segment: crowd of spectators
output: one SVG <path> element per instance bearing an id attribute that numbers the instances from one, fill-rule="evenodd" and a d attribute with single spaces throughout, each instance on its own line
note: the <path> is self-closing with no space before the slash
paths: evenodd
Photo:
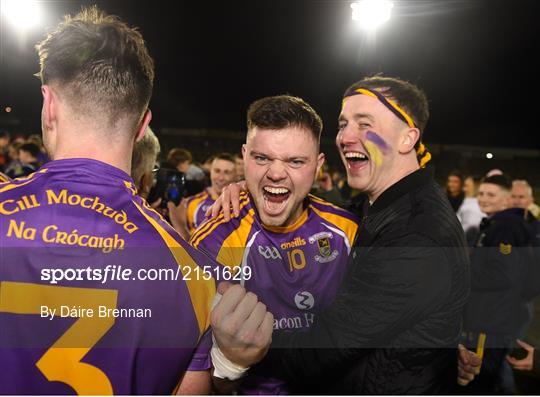
<path id="1" fill-rule="evenodd" d="M 34 134 L 26 137 L 18 135 L 12 139 L 10 133 L 5 130 L 0 130 L 0 172 L 12 179 L 27 176 L 34 172 L 49 160 L 47 155 L 40 135 Z"/>

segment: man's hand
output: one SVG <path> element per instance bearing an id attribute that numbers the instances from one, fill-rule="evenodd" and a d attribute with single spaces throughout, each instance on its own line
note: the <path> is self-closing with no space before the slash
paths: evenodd
<path id="1" fill-rule="evenodd" d="M 228 222 L 231 218 L 231 206 L 233 211 L 234 216 L 239 216 L 239 211 L 240 193 L 247 190 L 247 185 L 245 181 L 242 181 L 233 183 L 223 188 L 222 193 L 211 207 L 207 210 L 205 214 L 207 218 L 216 218 L 222 209 L 223 211 L 224 220 Z"/>
<path id="2" fill-rule="evenodd" d="M 270 345 L 273 326 L 273 315 L 266 310 L 266 306 L 260 302 L 255 294 L 248 292 L 241 286 L 224 282 L 219 284 L 218 291 L 223 296 L 211 312 L 211 321 L 214 337 L 221 351 L 225 357 L 238 366 L 249 367 L 260 361 L 266 354 Z"/>
<path id="3" fill-rule="evenodd" d="M 459 352 L 458 359 L 458 377 L 457 381 L 459 385 L 464 386 L 471 382 L 480 371 L 482 360 L 478 355 L 471 351 L 467 350 L 461 343 L 458 347 Z"/>
<path id="4" fill-rule="evenodd" d="M 506 357 L 507 361 L 512 367 L 514 369 L 522 371 L 529 371 L 533 370 L 534 356 L 534 347 L 518 339 L 517 342 L 521 347 L 527 351 L 527 356 L 522 359 L 517 359 L 513 357 L 509 356 Z"/>

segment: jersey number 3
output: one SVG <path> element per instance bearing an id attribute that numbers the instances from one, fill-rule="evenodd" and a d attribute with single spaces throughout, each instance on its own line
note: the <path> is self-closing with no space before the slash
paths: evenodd
<path id="1" fill-rule="evenodd" d="M 79 318 L 45 353 L 36 363 L 37 367 L 49 381 L 58 381 L 70 385 L 78 395 L 113 395 L 113 389 L 110 381 L 104 372 L 95 366 L 81 362 L 83 358 L 113 325 L 115 321 L 114 317 L 102 317 L 96 316 Z M 56 309 L 56 313 L 60 313 L 61 306 L 80 307 L 86 309 L 93 309 L 96 314 L 100 305 L 110 309 L 116 308 L 117 302 L 117 290 L 64 287 L 5 281 L 0 283 L 0 312 L 31 315 L 41 314 L 41 306 L 46 306 L 51 310 Z"/>

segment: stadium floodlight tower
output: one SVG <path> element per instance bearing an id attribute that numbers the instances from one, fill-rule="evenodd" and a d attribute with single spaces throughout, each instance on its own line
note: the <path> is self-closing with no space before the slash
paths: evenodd
<path id="1" fill-rule="evenodd" d="M 369 31 L 373 31 L 384 23 L 390 19 L 392 9 L 394 5 L 393 2 L 385 0 L 361 0 L 351 4 L 352 12 L 352 19 L 358 23 L 363 28 Z"/>
<path id="2" fill-rule="evenodd" d="M 36 26 L 39 22 L 41 18 L 41 8 L 39 2 L 34 0 L 0 0 L 0 7 L 1 13 L 5 19 L 17 29 L 24 31 Z"/>

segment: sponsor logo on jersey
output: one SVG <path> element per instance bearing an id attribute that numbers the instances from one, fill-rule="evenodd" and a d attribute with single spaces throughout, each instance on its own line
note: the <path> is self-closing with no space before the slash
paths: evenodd
<path id="1" fill-rule="evenodd" d="M 282 259 L 278 249 L 276 247 L 264 246 L 258 246 L 258 253 L 266 259 Z"/>
<path id="2" fill-rule="evenodd" d="M 306 242 L 303 238 L 299 237 L 296 237 L 293 241 L 287 242 L 281 244 L 281 249 L 285 250 L 287 249 L 294 248 L 307 245 L 306 244 Z"/>
<path id="3" fill-rule="evenodd" d="M 314 298 L 312 294 L 310 292 L 306 291 L 301 291 L 303 292 L 298 292 L 295 296 L 294 300 L 297 307 L 302 310 L 308 310 L 312 308 L 313 308 L 315 301 L 314 303 Z"/>

